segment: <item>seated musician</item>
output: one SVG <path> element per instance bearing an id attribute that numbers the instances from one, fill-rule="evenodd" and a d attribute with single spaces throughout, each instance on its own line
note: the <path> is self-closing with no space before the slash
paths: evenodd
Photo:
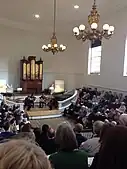
<path id="1" fill-rule="evenodd" d="M 36 98 L 33 94 L 33 92 L 30 97 L 31 103 L 31 105 L 34 109 L 34 102 L 36 99 Z"/>
<path id="2" fill-rule="evenodd" d="M 29 111 L 31 108 L 31 101 L 30 96 L 27 96 L 24 101 L 24 109 L 27 109 Z"/>
<path id="3" fill-rule="evenodd" d="M 44 108 L 42 107 L 46 106 L 46 103 L 44 94 L 42 94 L 40 98 L 39 96 L 39 108 Z"/>

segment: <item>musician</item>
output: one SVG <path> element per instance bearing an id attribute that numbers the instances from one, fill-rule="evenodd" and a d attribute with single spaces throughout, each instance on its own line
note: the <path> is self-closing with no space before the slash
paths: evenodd
<path id="1" fill-rule="evenodd" d="M 42 94 L 40 98 L 39 96 L 39 108 L 44 108 L 42 107 L 46 106 L 46 102 L 44 94 Z"/>
<path id="2" fill-rule="evenodd" d="M 36 99 L 36 98 L 33 93 L 32 93 L 30 97 L 31 103 L 31 105 L 34 109 L 34 102 Z"/>
<path id="3" fill-rule="evenodd" d="M 27 109 L 29 111 L 31 108 L 31 100 L 30 96 L 27 96 L 24 101 L 24 109 Z"/>

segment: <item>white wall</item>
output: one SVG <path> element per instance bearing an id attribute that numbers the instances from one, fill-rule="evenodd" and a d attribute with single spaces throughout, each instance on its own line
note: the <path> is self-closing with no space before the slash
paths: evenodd
<path id="1" fill-rule="evenodd" d="M 127 25 L 126 21 L 127 13 L 126 11 L 122 11 L 111 17 L 111 19 L 107 20 L 104 19 L 104 21 L 115 26 L 116 30 L 114 36 L 109 40 L 104 40 L 103 43 L 101 71 L 100 75 L 87 75 L 88 55 L 88 49 L 89 45 L 88 42 L 82 43 L 81 41 L 77 41 L 73 36 L 71 32 L 71 26 L 68 34 L 62 33 L 62 32 L 58 34 L 58 43 L 62 43 L 67 45 L 67 50 L 62 53 L 58 53 L 57 55 L 53 55 L 50 53 L 44 53 L 41 49 L 41 45 L 48 43 L 50 38 L 51 32 L 47 33 L 43 32 L 43 34 L 35 34 L 31 32 L 18 30 L 19 29 L 14 29 L 7 27 L 0 26 L 0 79 L 4 78 L 7 79 L 8 83 L 13 85 L 15 87 L 19 86 L 20 79 L 19 72 L 20 74 L 19 65 L 20 67 L 19 61 L 22 56 L 36 55 L 38 59 L 40 56 L 44 61 L 44 77 L 43 88 L 47 87 L 55 80 L 64 80 L 66 89 L 71 89 L 85 85 L 89 85 L 102 87 L 106 88 L 122 90 L 127 92 L 127 77 L 123 77 L 123 72 L 125 49 L 125 43 L 127 32 Z"/>
<path id="2" fill-rule="evenodd" d="M 127 24 L 126 19 L 127 15 L 127 11 L 121 11 L 116 14 L 116 15 L 110 17 L 113 19 L 107 20 L 107 23 L 114 25 L 116 29 L 115 32 L 114 36 L 109 40 L 104 40 L 103 43 L 102 56 L 101 71 L 100 75 L 87 75 L 87 69 L 85 72 L 85 78 L 88 85 L 98 86 L 106 88 L 122 90 L 123 91 L 127 91 L 127 77 L 123 77 L 124 58 L 125 54 L 125 42 L 127 34 Z M 85 59 L 86 63 L 88 61 L 87 59 L 88 53 L 86 53 L 85 57 L 86 61 Z M 86 45 L 88 49 L 88 44 L 86 44 Z"/>
<path id="3" fill-rule="evenodd" d="M 56 79 L 61 80 L 59 79 L 65 80 L 65 85 L 66 89 L 71 89 L 82 86 L 84 82 L 84 70 L 85 56 L 84 58 L 85 48 L 81 42 L 77 42 L 73 36 L 71 34 L 71 29 L 69 36 L 62 35 L 58 35 L 58 43 L 63 43 L 68 46 L 67 47 L 67 51 L 56 55 L 52 55 L 51 53 L 45 53 L 41 50 L 41 46 L 49 42 L 51 33 L 46 34 L 49 36 L 39 34 L 35 34 L 32 32 L 24 31 L 8 27 L 4 27 L 0 25 L 0 79 L 6 79 L 8 83 L 13 85 L 14 87 L 18 87 L 20 83 L 20 62 L 21 56 L 37 55 L 38 60 L 41 56 L 44 61 L 44 77 L 43 88 L 46 88 L 50 84 Z M 81 51 L 83 52 L 81 56 Z"/>

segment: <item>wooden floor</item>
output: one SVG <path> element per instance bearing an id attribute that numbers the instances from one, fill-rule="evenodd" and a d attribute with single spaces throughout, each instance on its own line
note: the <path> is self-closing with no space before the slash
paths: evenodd
<path id="1" fill-rule="evenodd" d="M 29 111 L 27 111 L 28 115 L 30 116 L 28 117 L 36 117 L 34 116 L 38 117 L 36 116 L 42 116 L 53 115 L 60 114 L 60 111 L 58 110 L 53 110 L 45 109 L 35 108 Z"/>
<path id="2" fill-rule="evenodd" d="M 66 122 L 68 122 L 73 126 L 74 126 L 74 122 L 66 118 L 62 117 L 61 118 L 47 119 L 34 120 L 30 120 L 31 123 L 33 127 L 37 127 L 41 128 L 43 124 L 48 124 L 49 125 L 54 129 L 56 129 L 59 123 L 60 124 L 62 122 L 68 121 Z"/>

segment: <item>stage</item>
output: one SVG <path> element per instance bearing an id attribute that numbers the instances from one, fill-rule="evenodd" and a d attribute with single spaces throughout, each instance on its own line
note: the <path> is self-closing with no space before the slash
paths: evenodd
<path id="1" fill-rule="evenodd" d="M 30 119 L 30 120 L 35 119 L 42 119 L 57 118 L 62 117 L 62 113 L 58 110 L 54 109 L 56 110 L 50 110 L 47 108 L 33 108 L 29 111 L 27 111 L 28 115 Z"/>

